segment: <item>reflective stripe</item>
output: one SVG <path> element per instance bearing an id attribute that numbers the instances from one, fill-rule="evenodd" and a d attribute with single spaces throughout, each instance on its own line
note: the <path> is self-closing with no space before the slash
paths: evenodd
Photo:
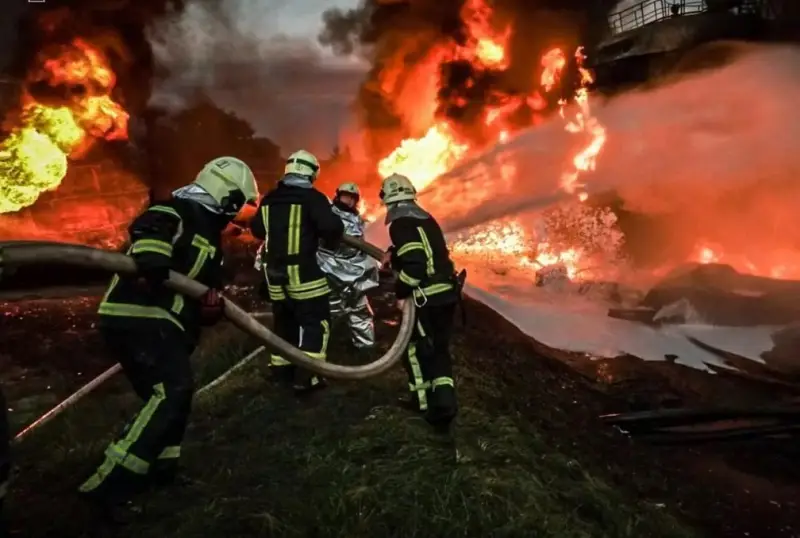
<path id="1" fill-rule="evenodd" d="M 164 213 L 172 216 L 178 219 L 178 220 L 182 220 L 181 217 L 177 211 L 170 207 L 161 205 L 156 205 L 151 207 L 146 211 L 150 211 Z"/>
<path id="2" fill-rule="evenodd" d="M 398 276 L 400 281 L 411 287 L 417 287 L 422 282 L 418 279 L 416 279 L 407 274 L 404 270 L 401 270 Z"/>
<path id="3" fill-rule="evenodd" d="M 185 305 L 185 301 L 183 295 L 179 293 L 175 293 L 171 310 L 174 314 L 179 315 L 182 311 Z"/>
<path id="4" fill-rule="evenodd" d="M 271 355 L 270 358 L 270 364 L 274 366 L 281 366 L 290 365 L 291 363 L 285 359 L 278 355 Z"/>
<path id="5" fill-rule="evenodd" d="M 419 332 L 420 336 L 424 338 L 426 335 L 426 333 L 420 321 L 418 320 L 416 324 L 417 331 Z"/>
<path id="6" fill-rule="evenodd" d="M 182 330 L 184 330 L 183 325 L 171 314 L 162 308 L 153 306 L 145 306 L 130 304 L 102 302 L 98 310 L 99 314 L 108 316 L 159 319 L 167 320 L 173 323 Z"/>
<path id="7" fill-rule="evenodd" d="M 450 283 L 438 283 L 422 288 L 418 288 L 414 290 L 414 296 L 418 298 L 427 297 L 452 290 L 454 285 Z"/>
<path id="8" fill-rule="evenodd" d="M 433 391 L 438 387 L 445 386 L 454 387 L 454 380 L 450 377 L 438 377 L 433 380 L 431 384 Z"/>
<path id="9" fill-rule="evenodd" d="M 261 216 L 263 225 L 265 232 L 265 238 L 268 237 L 269 231 L 269 205 L 264 205 L 261 209 Z"/>
<path id="10" fill-rule="evenodd" d="M 330 325 L 327 320 L 323 320 L 321 323 L 323 331 L 323 336 L 321 354 L 320 358 L 325 359 L 327 355 L 327 350 L 329 341 L 330 333 Z"/>
<path id="11" fill-rule="evenodd" d="M 159 455 L 157 459 L 163 460 L 168 459 L 176 459 L 180 457 L 181 453 L 181 446 L 169 446 L 165 447 Z"/>
<path id="12" fill-rule="evenodd" d="M 209 258 L 213 258 L 216 254 L 216 248 L 211 245 L 207 239 L 199 235 L 194 235 L 192 241 L 192 245 L 197 248 L 199 251 L 194 263 L 187 275 L 190 279 L 195 279 L 202 269 L 204 265 Z"/>
<path id="13" fill-rule="evenodd" d="M 105 461 L 89 479 L 80 486 L 79 491 L 84 492 L 89 492 L 99 487 L 117 465 L 137 474 L 146 474 L 149 469 L 149 463 L 130 453 L 130 448 L 140 437 L 142 433 L 149 423 L 158 408 L 166 398 L 166 394 L 163 384 L 158 384 L 153 387 L 153 394 L 143 408 L 138 414 L 125 435 L 120 441 L 110 444 L 105 453 Z"/>
<path id="14" fill-rule="evenodd" d="M 405 254 L 414 250 L 425 250 L 423 244 L 420 242 L 409 242 L 404 245 L 396 252 L 397 256 L 402 256 Z"/>
<path id="15" fill-rule="evenodd" d="M 427 275 L 430 276 L 434 275 L 435 273 L 433 254 L 427 235 L 422 227 L 418 227 L 417 229 L 420 236 L 424 251 L 425 251 L 427 264 Z"/>
<path id="16" fill-rule="evenodd" d="M 292 204 L 290 207 L 288 234 L 287 243 L 287 255 L 297 255 L 300 251 L 301 227 L 301 214 L 302 206 L 298 204 Z"/>
<path id="17" fill-rule="evenodd" d="M 417 357 L 416 349 L 416 345 L 414 342 L 410 342 L 408 346 L 408 356 L 410 368 L 414 379 L 414 383 L 409 385 L 410 392 L 416 392 L 420 412 L 428 409 L 426 390 L 428 386 L 424 379 L 419 361 Z"/>
<path id="18" fill-rule="evenodd" d="M 165 241 L 153 239 L 139 239 L 131 245 L 130 253 L 132 254 L 153 253 L 171 257 L 173 252 L 173 247 L 171 243 Z"/>

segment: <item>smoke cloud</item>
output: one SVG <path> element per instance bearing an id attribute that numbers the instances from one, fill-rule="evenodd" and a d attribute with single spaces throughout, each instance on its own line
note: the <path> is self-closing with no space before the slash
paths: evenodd
<path id="1" fill-rule="evenodd" d="M 453 58 L 452 50 L 467 43 L 470 37 L 464 14 L 468 0 L 416 0 L 412 1 L 364 0 L 356 10 L 331 9 L 324 14 L 325 27 L 318 40 L 338 54 L 360 54 L 371 61 L 371 69 L 359 92 L 357 107 L 360 121 L 370 132 L 369 149 L 375 158 L 383 157 L 405 136 L 420 136 L 435 118 L 446 118 L 465 137 L 479 143 L 483 141 L 475 120 L 487 105 L 496 105 L 504 99 L 529 95 L 537 88 L 541 53 L 555 45 L 570 50 L 579 45 L 589 26 L 590 19 L 604 26 L 603 10 L 597 3 L 586 0 L 561 1 L 503 0 L 488 2 L 492 7 L 491 22 L 497 32 L 510 27 L 511 35 L 507 50 L 511 64 L 501 69 L 485 68 Z"/>
<path id="2" fill-rule="evenodd" d="M 259 135 L 267 136 L 285 148 L 302 147 L 325 154 L 334 146 L 349 118 L 349 107 L 364 74 L 364 68 L 357 61 L 332 57 L 309 39 L 285 34 L 275 21 L 279 19 L 281 5 L 257 0 L 203 1 L 187 2 L 183 9 L 153 22 L 147 30 L 158 72 L 150 105 L 176 111 L 191 105 L 201 92 L 222 108 L 232 112 L 250 123 Z"/>

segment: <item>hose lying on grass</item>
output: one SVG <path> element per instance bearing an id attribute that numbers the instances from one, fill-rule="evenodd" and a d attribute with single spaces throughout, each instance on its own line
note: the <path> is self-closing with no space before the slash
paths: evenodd
<path id="1" fill-rule="evenodd" d="M 415 313 L 413 301 L 405 301 L 402 320 L 397 337 L 388 351 L 377 360 L 365 365 L 352 366 L 338 365 L 311 358 L 299 349 L 279 337 L 227 298 L 223 298 L 225 316 L 237 327 L 261 341 L 265 347 L 296 365 L 328 378 L 348 380 L 366 379 L 383 373 L 395 365 L 402 357 L 412 333 Z M 112 272 L 133 274 L 137 271 L 135 261 L 126 255 L 79 245 L 34 241 L 0 243 L 0 268 L 55 264 L 103 269 Z M 183 275 L 171 271 L 166 286 L 191 297 L 199 298 L 208 290 L 206 286 Z M 344 241 L 349 245 L 359 249 L 380 260 L 384 252 L 376 246 L 345 235 Z"/>

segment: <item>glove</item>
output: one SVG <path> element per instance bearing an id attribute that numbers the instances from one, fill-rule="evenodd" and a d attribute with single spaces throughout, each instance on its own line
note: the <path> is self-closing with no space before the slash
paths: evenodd
<path id="1" fill-rule="evenodd" d="M 205 326 L 210 326 L 215 324 L 221 320 L 224 315 L 224 303 L 217 289 L 210 289 L 200 298 L 201 308 L 201 323 Z"/>

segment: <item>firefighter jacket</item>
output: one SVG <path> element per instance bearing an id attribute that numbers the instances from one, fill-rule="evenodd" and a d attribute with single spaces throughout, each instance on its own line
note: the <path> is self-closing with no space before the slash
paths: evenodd
<path id="1" fill-rule="evenodd" d="M 453 303 L 458 301 L 459 295 L 458 285 L 454 272 L 454 265 L 450 258 L 443 232 L 434 218 L 413 202 L 400 202 L 389 207 L 386 219 L 392 244 L 391 251 L 391 266 L 398 274 L 395 291 L 398 298 L 403 299 L 413 295 L 415 303 L 419 306 L 426 304 L 437 305 Z"/>
<path id="2" fill-rule="evenodd" d="M 215 214 L 201 204 L 189 199 L 174 197 L 170 201 L 153 204 L 132 223 L 129 228 L 131 243 L 127 253 L 135 259 L 140 269 L 167 268 L 183 274 L 212 288 L 219 289 L 223 285 L 221 235 L 229 219 L 223 215 Z M 162 286 L 143 286 L 137 276 L 125 276 L 115 273 L 97 311 L 105 324 L 166 322 L 171 323 L 186 332 L 191 341 L 195 341 L 199 336 L 201 324 L 201 305 L 197 299 L 190 298 Z"/>
<path id="3" fill-rule="evenodd" d="M 330 249 L 336 249 L 343 235 L 344 225 L 338 216 L 334 214 L 326 196 L 314 188 L 309 180 L 303 177 L 289 174 L 280 181 L 277 187 L 266 194 L 261 200 L 257 215 L 250 224 L 254 237 L 265 241 L 265 252 L 262 259 L 265 269 L 270 300 L 306 300 L 328 295 L 330 290 L 325 274 L 318 265 L 316 256 L 320 243 Z"/>

